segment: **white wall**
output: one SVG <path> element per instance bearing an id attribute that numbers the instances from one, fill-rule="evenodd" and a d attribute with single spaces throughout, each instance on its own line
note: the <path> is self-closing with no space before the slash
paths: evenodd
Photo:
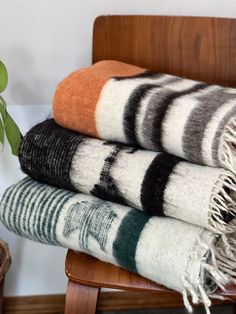
<path id="1" fill-rule="evenodd" d="M 230 0 L 136 0 L 88 0 L 84 1 L 76 0 L 0 0 L 0 59 L 4 60 L 9 70 L 10 81 L 8 90 L 5 94 L 8 104 L 20 106 L 22 112 L 21 117 L 26 120 L 20 123 L 22 127 L 27 128 L 43 116 L 39 115 L 27 105 L 34 105 L 42 113 L 48 110 L 35 105 L 51 104 L 56 84 L 66 75 L 73 70 L 91 63 L 91 52 L 92 24 L 97 15 L 118 14 L 184 15 L 205 16 L 236 17 L 236 0 Z M 13 265 L 7 277 L 6 288 L 6 295 L 40 294 L 64 292 L 66 282 L 63 270 L 65 250 L 58 248 L 52 248 L 21 239 L 0 228 L 0 236 L 5 238 L 10 244 L 13 257 Z M 9 184 L 20 177 L 18 164 L 15 158 L 10 156 L 8 151 L 0 158 L 0 189 L 4 189 Z M 19 115 L 16 108 L 11 108 L 16 119 Z"/>

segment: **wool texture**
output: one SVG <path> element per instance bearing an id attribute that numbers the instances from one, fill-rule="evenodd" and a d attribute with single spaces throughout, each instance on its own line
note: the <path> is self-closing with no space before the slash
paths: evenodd
<path id="1" fill-rule="evenodd" d="M 211 305 L 208 295 L 213 294 L 218 286 L 223 287 L 228 284 L 235 282 L 235 251 L 232 247 L 235 243 L 235 239 L 221 235 L 217 235 L 204 229 L 172 218 L 154 217 L 133 208 L 98 199 L 98 198 L 80 193 L 76 193 L 39 183 L 27 177 L 16 184 L 7 189 L 0 203 L 0 220 L 8 229 L 19 235 L 39 242 L 61 246 L 90 254 L 102 260 L 122 267 L 183 293 L 186 307 L 191 310 L 187 295 L 192 296 L 193 302 L 203 302 L 207 309 Z"/>
<path id="2" fill-rule="evenodd" d="M 39 181 L 62 188 L 82 192 L 86 194 L 91 194 L 99 198 L 134 207 L 152 215 L 173 217 L 208 229 L 218 233 L 230 233 L 235 231 L 236 225 L 236 205 L 235 201 L 236 193 L 236 176 L 228 170 L 192 164 L 172 155 L 139 149 L 122 144 L 105 142 L 101 140 L 89 137 L 61 127 L 51 118 L 35 126 L 26 134 L 22 141 L 19 152 L 19 158 L 21 166 L 24 172 Z"/>
<path id="3" fill-rule="evenodd" d="M 107 140 L 139 145 L 149 150 L 158 151 L 164 151 L 195 163 L 218 167 L 224 167 L 236 173 L 236 89 L 207 84 L 166 74 L 156 73 L 116 61 L 101 61 L 87 68 L 74 72 L 60 83 L 56 91 L 54 99 L 54 116 L 57 123 L 62 126 L 92 136 Z"/>

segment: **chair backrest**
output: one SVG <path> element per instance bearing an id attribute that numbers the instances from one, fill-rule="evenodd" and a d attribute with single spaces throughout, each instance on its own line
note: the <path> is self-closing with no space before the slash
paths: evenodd
<path id="1" fill-rule="evenodd" d="M 163 16 L 99 16 L 94 23 L 93 42 L 93 62 L 106 59 L 118 60 L 161 72 L 173 74 L 211 83 L 215 83 L 227 86 L 236 87 L 236 19 L 200 17 Z"/>

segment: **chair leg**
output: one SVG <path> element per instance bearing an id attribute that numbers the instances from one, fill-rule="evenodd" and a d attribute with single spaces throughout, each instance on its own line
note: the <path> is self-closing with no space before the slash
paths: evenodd
<path id="1" fill-rule="evenodd" d="M 95 314 L 96 312 L 97 303 L 100 290 L 100 288 L 85 286 L 75 283 L 71 281 L 68 281 L 68 285 L 66 297 L 65 312 L 65 314 Z"/>
<path id="2" fill-rule="evenodd" d="M 236 314 L 236 303 L 233 303 L 233 314 Z"/>

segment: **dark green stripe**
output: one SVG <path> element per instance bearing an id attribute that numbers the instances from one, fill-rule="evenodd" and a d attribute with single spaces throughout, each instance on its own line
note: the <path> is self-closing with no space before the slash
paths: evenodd
<path id="1" fill-rule="evenodd" d="M 20 186 L 16 185 L 14 189 L 15 191 L 14 196 L 10 204 L 11 209 L 14 213 L 12 217 L 11 227 L 17 232 L 17 234 L 21 235 L 21 226 L 19 221 L 20 217 L 25 216 L 28 210 L 28 201 L 31 197 L 32 193 L 34 193 L 34 187 L 37 186 L 37 182 L 32 181 L 30 180 L 26 180 L 25 183 L 27 183 Z M 19 193 L 18 197 L 17 193 Z"/>
<path id="2" fill-rule="evenodd" d="M 51 192 L 48 196 L 46 195 L 40 207 L 41 214 L 37 222 L 38 227 L 36 232 L 38 237 L 40 237 L 43 241 L 47 241 L 48 243 L 52 243 L 51 239 L 50 238 L 50 229 L 53 228 L 53 222 L 51 218 L 55 211 L 56 210 L 60 209 L 61 211 L 61 199 L 64 195 L 65 191 L 60 189 L 56 189 L 53 191 L 51 190 L 47 192 Z M 53 207 L 53 202 L 55 202 L 54 205 Z M 55 243 L 55 241 L 52 242 Z"/>
<path id="3" fill-rule="evenodd" d="M 6 225 L 8 225 L 9 219 L 9 199 L 12 195 L 12 191 L 13 187 L 9 187 L 4 193 L 1 202 L 1 211 L 0 215 L 1 219 L 4 223 Z"/>
<path id="4" fill-rule="evenodd" d="M 67 191 L 65 191 L 58 201 L 57 206 L 53 212 L 47 217 L 47 223 L 46 225 L 50 226 L 50 229 L 46 230 L 50 233 L 51 242 L 56 244 L 60 244 L 58 241 L 56 234 L 56 228 L 58 220 L 58 218 L 61 212 L 62 208 L 67 201 L 72 197 L 71 193 Z"/>
<path id="5" fill-rule="evenodd" d="M 151 217 L 148 215 L 140 211 L 141 210 L 132 209 L 123 219 L 118 229 L 116 238 L 113 244 L 113 254 L 117 261 L 119 265 L 131 271 L 137 272 L 136 265 L 135 257 L 137 244 L 139 240 L 140 235 L 145 225 Z"/>
<path id="6" fill-rule="evenodd" d="M 20 189 L 20 193 L 16 198 L 16 204 L 13 203 L 13 210 L 15 214 L 14 219 L 14 223 L 15 229 L 19 235 L 24 236 L 23 225 L 21 224 L 21 220 L 26 221 L 27 221 L 27 216 L 29 212 L 30 208 L 30 203 L 35 194 L 38 183 L 32 180 L 28 186 Z"/>
<path id="7" fill-rule="evenodd" d="M 47 185 L 43 185 L 44 190 L 39 197 L 40 197 L 40 203 L 37 207 L 32 216 L 33 217 L 29 217 L 28 222 L 29 235 L 31 239 L 33 239 L 43 243 L 52 244 L 58 244 L 55 232 L 53 232 L 53 238 L 50 233 L 52 229 L 55 230 L 57 221 L 62 207 L 67 199 L 72 196 L 70 192 L 64 190 L 53 188 Z M 56 220 L 53 220 L 52 217 L 56 212 Z M 65 201 L 64 199 L 64 194 L 69 195 Z M 62 204 L 61 199 L 63 199 L 63 203 Z M 41 186 L 41 184 L 38 185 Z"/>
<path id="8" fill-rule="evenodd" d="M 38 204 L 33 216 L 32 217 L 29 217 L 29 226 L 32 226 L 32 231 L 30 231 L 35 237 L 41 241 L 40 239 L 41 237 L 40 231 L 41 225 L 41 221 L 45 215 L 47 215 L 50 210 L 50 207 L 46 206 L 46 204 L 49 198 L 54 198 L 54 193 L 51 192 L 47 185 L 43 185 L 43 190 L 39 196 L 40 200 L 39 204 Z M 31 220 L 32 218 L 32 222 L 31 224 Z M 46 210 L 46 214 L 45 212 Z"/>
<path id="9" fill-rule="evenodd" d="M 14 202 L 15 196 L 18 191 L 18 190 L 20 187 L 26 185 L 29 180 L 30 179 L 26 178 L 18 183 L 16 189 L 16 185 L 14 185 L 8 188 L 5 193 L 4 195 L 1 203 L 3 204 L 4 208 L 3 217 L 6 224 L 10 229 L 12 226 L 11 219 L 12 221 L 14 213 L 14 212 L 12 209 L 12 202 Z M 17 187 L 19 186 L 19 188 Z M 12 219 L 11 218 L 12 216 Z"/>
<path id="10" fill-rule="evenodd" d="M 22 226 L 21 228 L 23 233 L 29 233 L 30 229 L 29 222 L 32 215 L 37 215 L 37 210 L 36 203 L 41 201 L 40 200 L 41 194 L 45 188 L 44 186 L 40 187 L 36 190 L 34 190 L 34 193 L 32 197 L 27 205 L 27 207 L 28 209 L 23 221 Z M 28 214 L 28 219 L 27 217 Z"/>

